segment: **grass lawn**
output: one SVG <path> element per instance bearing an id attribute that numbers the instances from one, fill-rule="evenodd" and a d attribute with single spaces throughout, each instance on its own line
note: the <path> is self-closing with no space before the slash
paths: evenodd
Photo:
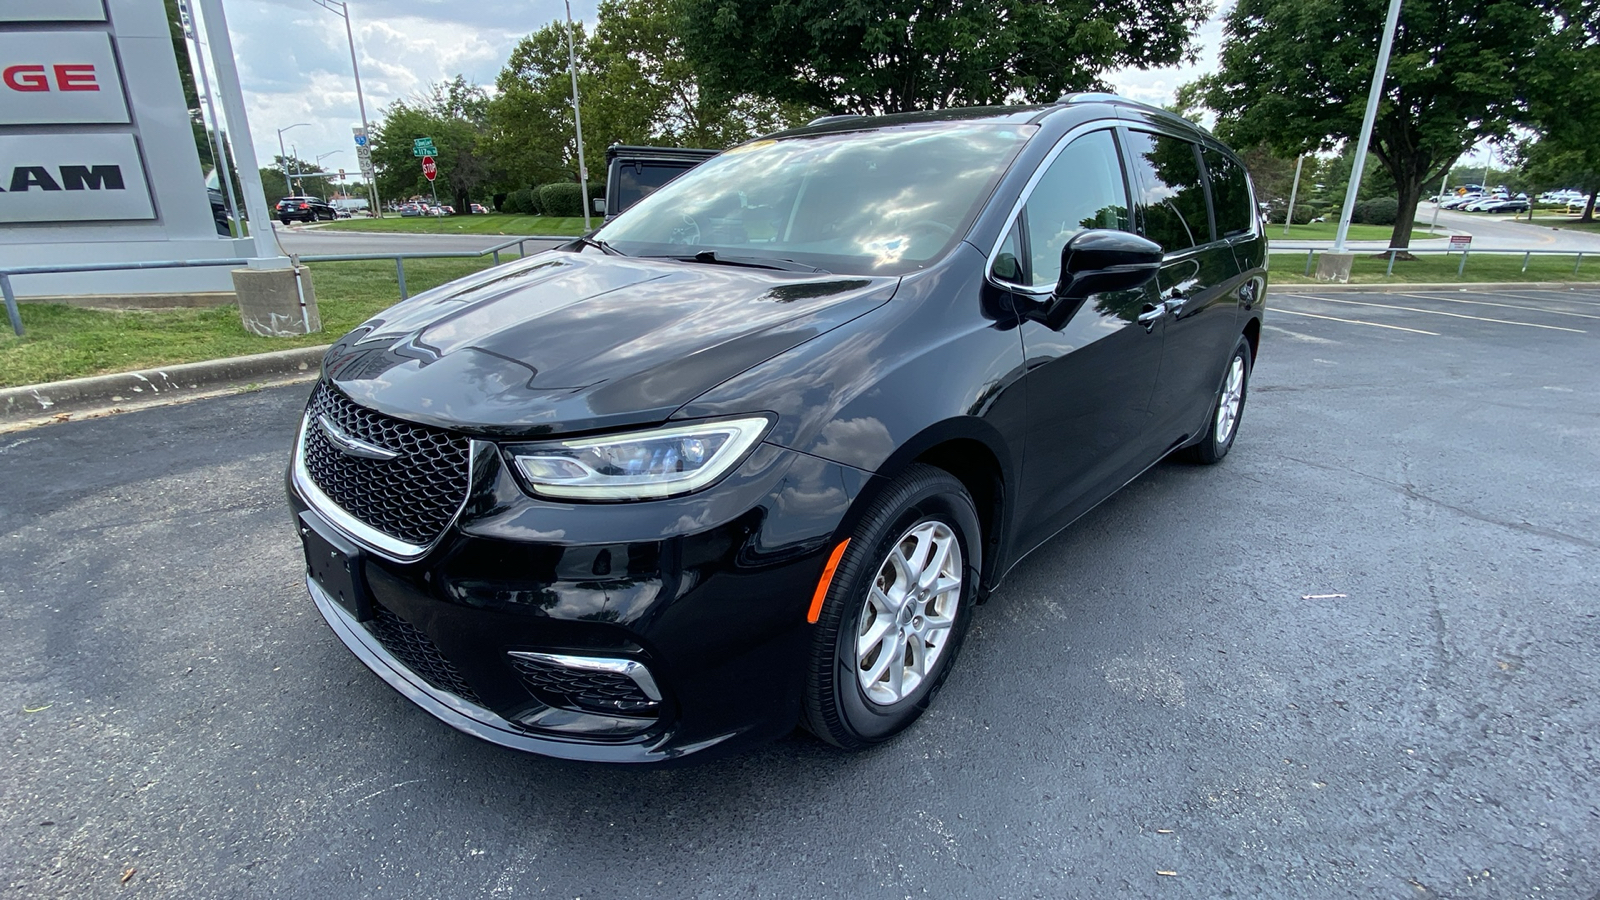
<path id="1" fill-rule="evenodd" d="M 1338 222 L 1334 221 L 1290 226 L 1289 235 L 1285 236 L 1282 222 L 1267 225 L 1266 234 L 1270 241 L 1290 241 L 1335 240 Z M 1389 240 L 1393 233 L 1393 226 L 1384 226 L 1351 224 L 1347 236 L 1348 240 Z M 1426 226 L 1413 228 L 1412 239 L 1417 240 L 1430 238 Z"/>
<path id="2" fill-rule="evenodd" d="M 462 215 L 447 217 L 414 217 L 404 218 L 394 214 L 388 214 L 382 219 L 359 218 L 336 221 L 319 226 L 326 230 L 443 234 L 503 234 L 508 236 L 525 235 L 582 235 L 585 231 L 583 217 L 548 217 L 494 214 L 482 215 Z M 590 220 L 595 228 L 603 221 L 599 216 Z"/>
<path id="3" fill-rule="evenodd" d="M 311 264 L 324 331 L 292 338 L 263 338 L 244 332 L 236 305 L 205 309 L 112 311 L 84 309 L 62 305 L 24 303 L 19 307 L 27 335 L 19 340 L 0 318 L 0 388 L 329 343 L 373 314 L 397 302 L 398 290 L 392 261 L 360 261 Z M 407 287 L 413 294 L 488 267 L 492 259 L 413 260 L 406 263 Z"/>
<path id="4" fill-rule="evenodd" d="M 1463 275 L 1456 275 L 1462 259 L 1459 254 L 1427 254 L 1410 261 L 1396 260 L 1393 276 L 1385 275 L 1388 259 L 1368 254 L 1358 254 L 1353 265 L 1351 283 L 1371 284 L 1441 283 L 1456 284 L 1499 282 L 1573 281 L 1600 282 L 1600 256 L 1585 256 L 1578 273 L 1574 274 L 1576 255 L 1531 256 L 1526 273 L 1522 271 L 1523 259 L 1521 255 L 1469 254 Z M 1269 284 L 1280 286 L 1295 284 L 1320 284 L 1315 279 L 1305 277 L 1307 252 L 1284 251 L 1271 254 Z"/>

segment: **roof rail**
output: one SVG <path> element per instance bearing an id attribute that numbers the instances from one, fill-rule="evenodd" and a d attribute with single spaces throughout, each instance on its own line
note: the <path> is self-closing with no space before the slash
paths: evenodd
<path id="1" fill-rule="evenodd" d="M 1111 102 L 1152 111 L 1169 112 L 1158 106 L 1107 92 L 1069 92 L 1061 95 L 1056 102 L 1060 104 L 1069 104 L 1095 102 Z"/>
<path id="2" fill-rule="evenodd" d="M 863 118 L 862 114 L 838 114 L 836 115 L 829 115 L 816 118 L 807 123 L 807 127 L 854 119 Z"/>

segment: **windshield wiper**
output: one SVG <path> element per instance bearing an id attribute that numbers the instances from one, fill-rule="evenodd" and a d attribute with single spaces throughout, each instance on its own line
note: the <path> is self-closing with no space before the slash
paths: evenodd
<path id="1" fill-rule="evenodd" d="M 626 256 L 626 254 L 602 240 L 585 235 L 576 239 L 575 243 L 580 245 L 591 246 L 600 250 L 607 255 L 620 256 Z"/>
<path id="2" fill-rule="evenodd" d="M 779 258 L 739 256 L 720 254 L 711 250 L 702 250 L 690 256 L 673 256 L 663 257 L 686 262 L 696 262 L 710 264 L 823 274 L 831 274 L 826 270 L 787 259 Z"/>

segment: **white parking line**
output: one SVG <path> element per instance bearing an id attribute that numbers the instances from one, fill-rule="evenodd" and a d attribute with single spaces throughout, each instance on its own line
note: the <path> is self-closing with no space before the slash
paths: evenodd
<path id="1" fill-rule="evenodd" d="M 1588 294 L 1578 292 L 1551 290 L 1546 291 L 1524 290 L 1517 291 L 1495 291 L 1497 295 L 1513 297 L 1515 299 L 1550 299 L 1546 296 L 1527 297 L 1528 294 L 1543 295 L 1552 295 L 1556 299 L 1584 306 L 1600 306 L 1600 295 Z"/>
<path id="2" fill-rule="evenodd" d="M 1600 320 L 1600 315 L 1568 312 L 1537 307 L 1463 299 L 1455 297 L 1448 297 L 1439 295 L 1397 292 L 1393 295 L 1410 297 L 1418 299 L 1506 308 L 1549 314 Z"/>
<path id="3" fill-rule="evenodd" d="M 1301 295 L 1309 298 L 1324 302 L 1337 303 L 1412 312 L 1517 326 L 1584 334 L 1586 330 L 1499 319 L 1393 305 L 1331 298 L 1317 295 Z"/>
<path id="4" fill-rule="evenodd" d="M 1417 334 L 1432 336 L 1440 336 L 1439 333 L 1417 329 L 1372 322 L 1314 314 L 1285 309 L 1280 306 L 1272 307 L 1272 312 L 1326 320 L 1402 331 Z"/>

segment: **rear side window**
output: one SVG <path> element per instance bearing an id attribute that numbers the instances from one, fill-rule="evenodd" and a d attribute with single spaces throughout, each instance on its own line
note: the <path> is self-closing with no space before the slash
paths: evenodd
<path id="1" fill-rule="evenodd" d="M 1161 245 L 1166 253 L 1178 252 L 1210 241 L 1211 237 L 1206 198 L 1202 181 L 1196 144 L 1165 135 L 1134 131 L 1129 134 L 1129 154 L 1137 182 L 1137 201 L 1144 227 L 1145 236 Z"/>
<path id="2" fill-rule="evenodd" d="M 1251 199 L 1246 171 L 1221 153 L 1211 148 L 1202 148 L 1202 154 L 1210 180 L 1216 226 L 1222 237 L 1231 237 L 1252 232 L 1255 215 Z"/>

